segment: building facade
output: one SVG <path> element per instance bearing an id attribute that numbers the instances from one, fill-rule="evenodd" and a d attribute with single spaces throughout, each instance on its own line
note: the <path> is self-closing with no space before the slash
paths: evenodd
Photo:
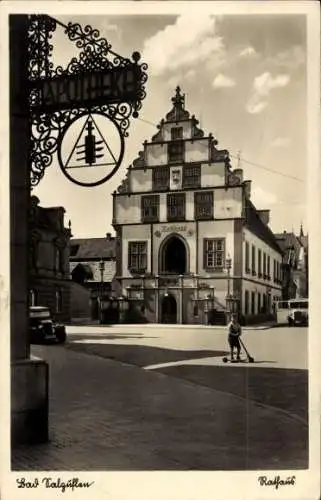
<path id="1" fill-rule="evenodd" d="M 178 87 L 172 101 L 172 109 L 160 123 L 158 131 L 149 142 L 145 141 L 139 156 L 127 170 L 127 175 L 113 196 L 113 225 L 116 232 L 116 278 L 121 291 L 150 322 L 189 323 L 213 323 L 226 321 L 227 299 L 232 296 L 241 316 L 248 321 L 254 321 L 270 311 L 272 300 L 281 296 L 281 274 L 282 252 L 268 226 L 269 211 L 257 211 L 251 201 L 251 181 L 243 180 L 243 169 L 232 169 L 228 151 L 216 149 L 217 141 L 212 135 L 206 136 L 198 126 L 198 120 L 185 109 L 185 98 Z"/>
<path id="2" fill-rule="evenodd" d="M 282 273 L 282 299 L 285 300 L 299 298 L 308 298 L 308 278 L 308 236 L 304 234 L 302 226 L 301 225 L 299 237 L 293 232 L 285 232 L 275 235 L 275 236 L 279 245 L 283 250 Z"/>
<path id="3" fill-rule="evenodd" d="M 108 232 L 105 238 L 88 238 L 80 239 L 72 238 L 70 246 L 70 273 L 72 281 L 71 298 L 71 312 L 73 320 L 80 319 L 91 319 L 95 320 L 99 319 L 100 309 L 100 300 L 104 297 L 110 297 L 112 294 L 112 283 L 115 273 L 115 238 Z"/>
<path id="4" fill-rule="evenodd" d="M 50 308 L 52 315 L 57 321 L 70 322 L 70 285 L 69 262 L 69 245 L 71 233 L 71 229 L 64 227 L 64 215 L 65 211 L 63 207 L 54 207 L 46 208 L 39 206 L 39 199 L 35 196 L 31 196 L 29 251 L 30 264 L 29 269 L 29 305 L 37 305 L 46 306 Z"/>

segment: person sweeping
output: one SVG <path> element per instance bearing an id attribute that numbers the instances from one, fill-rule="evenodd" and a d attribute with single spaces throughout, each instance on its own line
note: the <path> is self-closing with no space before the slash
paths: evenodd
<path id="1" fill-rule="evenodd" d="M 242 332 L 240 324 L 238 323 L 237 316 L 236 314 L 232 314 L 231 319 L 231 320 L 228 325 L 228 342 L 230 347 L 231 357 L 231 361 L 234 361 L 234 351 L 236 348 L 237 357 L 237 361 L 240 361 L 240 355 L 241 347 L 239 337 L 240 337 Z"/>

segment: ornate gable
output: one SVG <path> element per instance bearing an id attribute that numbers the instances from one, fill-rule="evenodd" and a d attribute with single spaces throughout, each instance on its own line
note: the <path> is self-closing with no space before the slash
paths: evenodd
<path id="1" fill-rule="evenodd" d="M 185 110 L 185 94 L 181 94 L 181 90 L 179 86 L 177 86 L 175 96 L 171 99 L 173 104 L 173 108 L 170 112 L 166 114 L 166 121 L 169 122 L 177 122 L 183 120 L 188 120 L 190 117 L 189 111 Z"/>

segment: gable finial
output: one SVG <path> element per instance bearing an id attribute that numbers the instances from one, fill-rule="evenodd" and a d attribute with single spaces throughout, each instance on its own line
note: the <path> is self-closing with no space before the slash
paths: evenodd
<path id="1" fill-rule="evenodd" d="M 300 230 L 300 237 L 303 237 L 304 235 L 303 229 L 303 225 L 301 221 Z"/>
<path id="2" fill-rule="evenodd" d="M 184 109 L 185 103 L 185 94 L 183 94 L 182 95 L 180 86 L 177 86 L 176 89 L 176 93 L 174 97 L 173 96 L 172 101 L 174 105 L 174 107 L 181 109 Z"/>

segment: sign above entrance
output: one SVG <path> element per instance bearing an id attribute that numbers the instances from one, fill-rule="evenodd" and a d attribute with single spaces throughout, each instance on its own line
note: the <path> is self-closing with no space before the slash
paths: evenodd
<path id="1" fill-rule="evenodd" d="M 187 233 L 188 236 L 192 236 L 194 233 L 192 229 L 190 229 L 186 226 L 182 225 L 183 226 L 175 225 L 163 225 L 155 232 L 155 236 L 160 237 L 162 233 Z"/>

